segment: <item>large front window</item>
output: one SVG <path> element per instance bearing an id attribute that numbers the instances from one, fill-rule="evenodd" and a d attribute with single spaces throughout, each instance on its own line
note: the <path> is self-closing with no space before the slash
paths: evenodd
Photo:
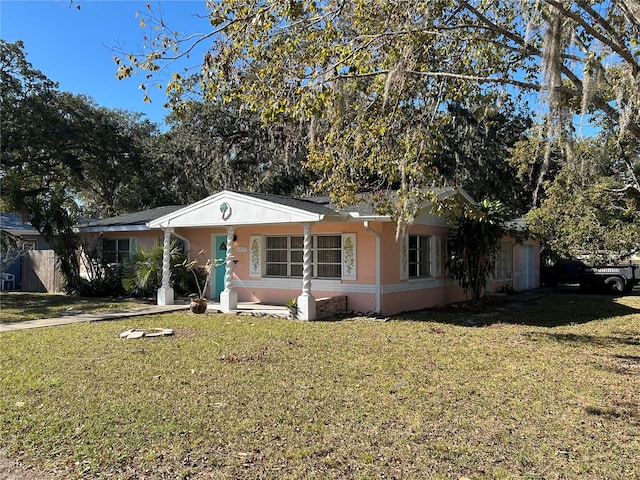
<path id="1" fill-rule="evenodd" d="M 425 277 L 430 275 L 430 237 L 428 236 L 409 235 L 409 241 L 408 248 L 409 260 L 408 264 L 409 272 L 409 278 Z"/>
<path id="2" fill-rule="evenodd" d="M 265 248 L 266 258 L 266 276 L 283 277 L 302 277 L 303 273 L 304 236 L 267 236 Z M 340 278 L 342 262 L 341 235 L 313 235 L 311 239 L 312 265 L 313 269 L 312 276 L 319 278 Z"/>

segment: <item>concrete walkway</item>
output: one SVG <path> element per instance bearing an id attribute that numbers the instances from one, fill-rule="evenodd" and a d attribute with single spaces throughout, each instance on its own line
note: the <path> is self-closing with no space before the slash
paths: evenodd
<path id="1" fill-rule="evenodd" d="M 40 319 L 18 322 L 4 323 L 0 323 L 0 333 L 20 330 L 65 325 L 75 323 L 105 321 L 140 316 L 188 310 L 189 304 L 183 304 L 181 305 L 176 305 L 158 306 L 154 305 L 128 310 L 106 312 L 73 314 L 56 318 Z"/>
<path id="2" fill-rule="evenodd" d="M 75 323 L 105 321 L 147 315 L 189 310 L 189 303 L 161 306 L 151 305 L 135 309 L 105 312 L 71 314 L 56 318 L 41 319 L 7 323 L 0 323 L 0 333 L 28 329 L 65 325 Z M 248 302 L 240 302 L 235 310 L 228 312 L 229 314 L 268 317 L 290 318 L 287 307 Z M 208 305 L 207 314 L 221 312 L 219 303 L 213 302 Z"/>

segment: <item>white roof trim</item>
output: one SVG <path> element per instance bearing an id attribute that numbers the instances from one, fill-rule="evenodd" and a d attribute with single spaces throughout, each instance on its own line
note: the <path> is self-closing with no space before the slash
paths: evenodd
<path id="1" fill-rule="evenodd" d="M 78 230 L 82 233 L 101 232 L 115 232 L 138 231 L 148 231 L 149 227 L 146 225 L 116 225 L 114 226 L 103 226 L 81 227 L 80 226 Z"/>
<path id="2" fill-rule="evenodd" d="M 235 192 L 225 190 L 210 196 L 193 204 L 147 223 L 148 228 L 197 227 L 216 227 L 236 225 L 278 224 L 309 222 L 316 222 L 324 219 L 325 215 L 308 211 Z M 226 219 L 221 216 L 218 206 L 224 203 L 230 203 L 231 214 Z M 212 212 L 203 212 L 208 207 L 215 207 Z M 237 208 L 239 204 L 245 208 Z"/>
<path id="3" fill-rule="evenodd" d="M 356 212 L 346 212 L 353 220 L 358 221 L 364 221 L 387 222 L 391 222 L 393 221 L 391 217 L 387 215 L 363 214 Z"/>

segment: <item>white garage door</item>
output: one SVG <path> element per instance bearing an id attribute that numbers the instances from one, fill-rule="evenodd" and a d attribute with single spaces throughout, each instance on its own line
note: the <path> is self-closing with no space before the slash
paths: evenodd
<path id="1" fill-rule="evenodd" d="M 530 289 L 535 287 L 535 267 L 534 248 L 531 246 L 523 246 L 521 245 L 519 249 L 519 268 L 520 272 L 519 281 L 519 289 L 522 290 Z"/>

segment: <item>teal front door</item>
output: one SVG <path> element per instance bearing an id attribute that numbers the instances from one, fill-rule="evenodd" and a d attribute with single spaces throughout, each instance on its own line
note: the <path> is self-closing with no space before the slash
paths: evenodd
<path id="1" fill-rule="evenodd" d="M 220 299 L 220 294 L 224 289 L 226 266 L 223 264 L 215 269 L 213 276 L 214 282 L 213 288 L 214 296 L 214 300 L 219 301 Z M 212 257 L 218 259 L 226 259 L 226 236 L 215 236 L 215 251 Z"/>

